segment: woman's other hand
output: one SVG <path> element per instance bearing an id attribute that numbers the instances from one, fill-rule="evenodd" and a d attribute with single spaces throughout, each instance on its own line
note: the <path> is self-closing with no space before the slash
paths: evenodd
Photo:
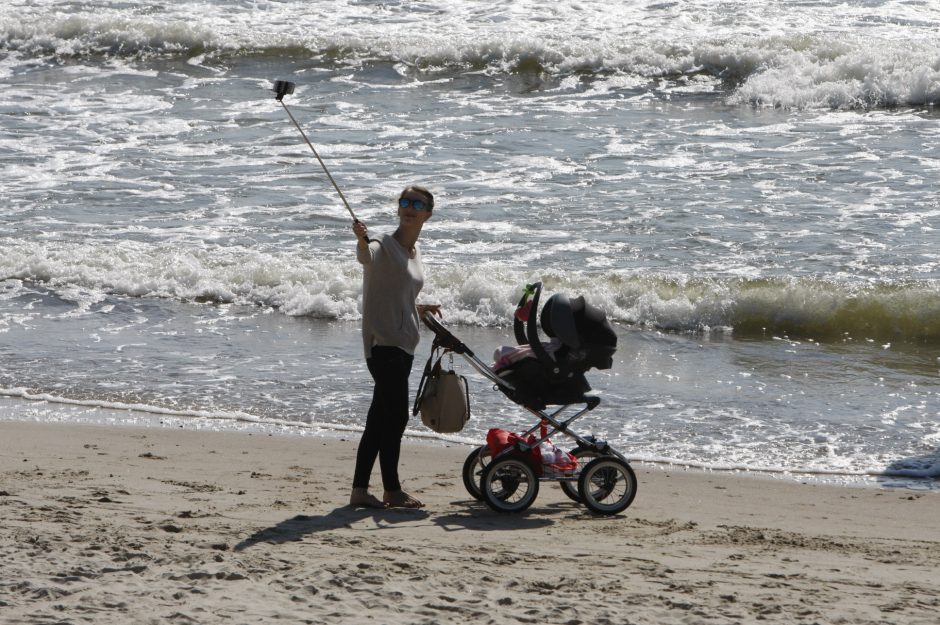
<path id="1" fill-rule="evenodd" d="M 437 304 L 430 305 L 426 304 L 418 304 L 416 306 L 419 317 L 423 317 L 426 313 L 430 313 L 437 316 L 441 319 L 443 316 L 441 310 L 441 305 Z"/>

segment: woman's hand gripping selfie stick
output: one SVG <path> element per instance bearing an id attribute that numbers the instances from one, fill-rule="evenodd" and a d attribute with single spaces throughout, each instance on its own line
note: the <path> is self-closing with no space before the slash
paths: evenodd
<path id="1" fill-rule="evenodd" d="M 287 81 L 278 80 L 274 82 L 273 90 L 276 95 L 276 99 L 282 106 L 310 148 L 329 180 L 332 184 L 355 223 L 360 223 L 341 190 L 328 170 L 324 162 L 311 142 L 286 105 L 283 101 L 284 96 L 294 93 L 295 83 Z"/>

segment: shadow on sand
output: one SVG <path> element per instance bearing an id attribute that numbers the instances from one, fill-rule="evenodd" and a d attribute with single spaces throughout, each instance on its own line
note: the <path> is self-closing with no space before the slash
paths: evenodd
<path id="1" fill-rule="evenodd" d="M 377 526 L 369 531 L 390 528 L 397 524 L 429 520 L 446 531 L 459 531 L 464 530 L 489 531 L 525 530 L 546 527 L 555 523 L 549 518 L 530 516 L 526 514 L 506 515 L 494 512 L 477 502 L 467 502 L 466 512 L 451 513 L 435 515 L 424 509 L 391 508 L 385 509 L 356 508 L 348 506 L 338 507 L 323 515 L 297 515 L 268 528 L 260 529 L 234 547 L 233 551 L 243 551 L 259 543 L 278 544 L 302 540 L 305 536 L 322 532 L 343 529 L 353 529 L 353 523 L 372 518 Z"/>

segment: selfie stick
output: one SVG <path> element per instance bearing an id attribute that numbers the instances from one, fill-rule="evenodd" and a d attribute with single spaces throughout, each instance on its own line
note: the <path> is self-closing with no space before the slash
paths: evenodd
<path id="1" fill-rule="evenodd" d="M 355 222 L 360 222 L 352 210 L 344 195 L 328 170 L 325 164 L 308 138 L 286 105 L 283 101 L 283 96 L 294 93 L 295 83 L 287 81 L 276 80 L 274 83 L 273 91 L 275 92 L 277 101 L 281 103 L 282 106 L 312 151 L 319 163 L 325 173 L 343 202 L 347 210 Z"/>

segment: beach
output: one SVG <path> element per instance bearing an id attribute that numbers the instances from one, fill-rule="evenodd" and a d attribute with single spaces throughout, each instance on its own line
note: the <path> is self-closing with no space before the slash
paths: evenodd
<path id="1" fill-rule="evenodd" d="M 402 473 L 405 486 L 426 503 L 424 510 L 359 510 L 346 507 L 357 438 L 200 431 L 178 427 L 138 427 L 4 421 L 0 423 L 0 622 L 5 624 L 76 623 L 442 623 L 446 622 L 571 624 L 680 623 L 936 623 L 940 555 L 940 493 L 907 489 L 857 488 L 638 464 L 639 491 L 634 504 L 619 516 L 595 517 L 566 498 L 555 484 L 545 484 L 529 512 L 502 516 L 466 495 L 459 474 L 469 446 L 411 441 L 403 449 Z"/>

